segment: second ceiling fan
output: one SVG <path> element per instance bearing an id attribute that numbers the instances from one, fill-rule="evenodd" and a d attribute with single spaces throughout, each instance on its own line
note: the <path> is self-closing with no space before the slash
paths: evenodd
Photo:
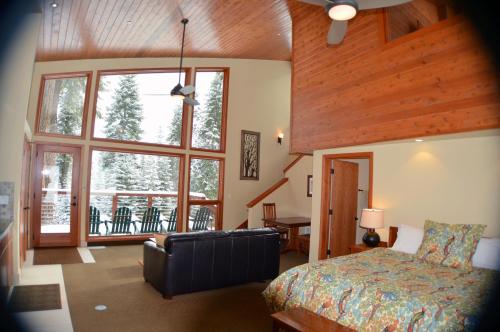
<path id="1" fill-rule="evenodd" d="M 199 102 L 189 96 L 195 92 L 195 86 L 190 85 L 183 87 L 181 84 L 181 79 L 183 59 L 184 45 L 186 26 L 189 21 L 186 17 L 181 22 L 183 25 L 183 30 L 182 41 L 180 61 L 179 72 L 179 80 L 177 85 L 171 90 L 170 95 L 174 97 L 182 99 L 184 103 L 193 106 L 199 105 Z"/>
<path id="2" fill-rule="evenodd" d="M 329 30 L 327 39 L 329 44 L 333 45 L 340 44 L 344 38 L 347 30 L 347 21 L 353 18 L 359 10 L 365 10 L 389 7 L 399 5 L 409 2 L 413 0 L 298 0 L 301 2 L 324 7 L 329 16 L 333 20 Z"/>

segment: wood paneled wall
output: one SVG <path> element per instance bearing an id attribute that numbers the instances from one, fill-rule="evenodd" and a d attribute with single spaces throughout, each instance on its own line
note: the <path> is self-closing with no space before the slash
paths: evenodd
<path id="1" fill-rule="evenodd" d="M 388 43 L 384 41 L 383 11 L 365 11 L 349 22 L 349 28 L 343 44 L 336 46 L 328 46 L 325 39 L 331 21 L 321 8 L 290 0 L 293 31 L 291 145 L 292 152 L 310 152 L 314 150 L 407 138 L 500 127 L 500 101 L 497 95 L 498 89 L 489 59 L 483 48 L 478 44 L 470 26 L 461 16 L 450 18 Z"/>

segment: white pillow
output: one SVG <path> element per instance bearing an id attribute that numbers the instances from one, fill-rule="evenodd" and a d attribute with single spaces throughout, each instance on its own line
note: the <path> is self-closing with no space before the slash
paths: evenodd
<path id="1" fill-rule="evenodd" d="M 473 267 L 484 268 L 489 269 L 500 270 L 500 238 L 486 238 L 482 237 L 477 246 L 476 251 L 472 258 L 472 263 Z"/>
<path id="2" fill-rule="evenodd" d="M 422 242 L 424 234 L 424 229 L 420 228 L 402 224 L 398 226 L 397 238 L 394 244 L 391 248 L 393 250 L 411 254 L 416 254 L 416 253 Z"/>

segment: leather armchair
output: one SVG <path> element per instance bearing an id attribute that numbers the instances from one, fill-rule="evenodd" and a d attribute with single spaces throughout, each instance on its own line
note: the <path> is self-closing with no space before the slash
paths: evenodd
<path id="1" fill-rule="evenodd" d="M 144 242 L 144 281 L 151 283 L 164 297 L 169 298 L 174 295 L 224 287 L 251 282 L 259 282 L 274 278 L 279 274 L 280 251 L 280 242 L 279 233 L 273 228 L 227 231 L 208 231 L 170 234 L 165 240 L 163 249 L 151 241 Z"/>

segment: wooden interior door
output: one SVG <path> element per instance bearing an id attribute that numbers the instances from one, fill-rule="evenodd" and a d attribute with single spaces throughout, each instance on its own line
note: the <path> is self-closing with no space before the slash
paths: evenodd
<path id="1" fill-rule="evenodd" d="M 356 231 L 357 198 L 358 192 L 358 164 L 339 160 L 333 160 L 332 165 L 330 201 L 329 240 L 329 249 L 330 257 L 345 255 L 350 253 L 349 246 L 355 243 Z"/>
<path id="2" fill-rule="evenodd" d="M 77 246 L 78 230 L 80 171 L 80 160 L 81 148 L 74 146 L 38 144 L 36 148 L 34 175 L 33 225 L 33 238 L 35 247 Z"/>
<path id="3" fill-rule="evenodd" d="M 30 211 L 29 179 L 30 175 L 31 153 L 31 146 L 26 137 L 24 139 L 23 151 L 22 170 L 20 204 L 21 211 L 20 212 L 19 235 L 20 264 L 21 265 L 25 261 L 26 257 L 26 251 L 28 247 L 28 237 L 29 233 L 28 226 L 30 223 Z"/>

